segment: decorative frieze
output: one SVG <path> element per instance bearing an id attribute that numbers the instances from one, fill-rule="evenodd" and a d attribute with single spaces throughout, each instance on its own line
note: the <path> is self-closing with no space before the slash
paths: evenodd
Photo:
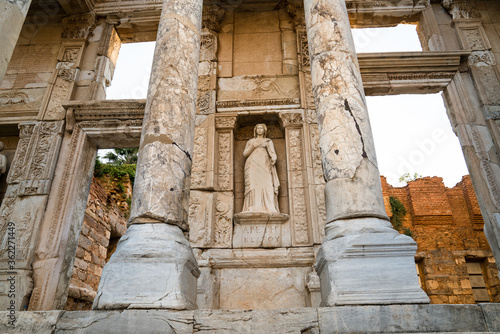
<path id="1" fill-rule="evenodd" d="M 278 106 L 295 106 L 300 103 L 300 99 L 296 98 L 288 98 L 284 99 L 273 99 L 251 100 L 253 99 L 247 100 L 241 100 L 233 101 L 235 100 L 221 101 L 217 101 L 217 109 L 220 110 L 224 109 L 241 108 L 255 107 Z"/>

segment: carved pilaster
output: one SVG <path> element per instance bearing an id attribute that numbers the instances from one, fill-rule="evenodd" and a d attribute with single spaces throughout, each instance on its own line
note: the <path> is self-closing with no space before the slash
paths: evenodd
<path id="1" fill-rule="evenodd" d="M 64 122 L 57 121 L 55 122 L 32 122 L 19 124 L 20 138 L 7 180 L 8 184 L 7 193 L 1 208 L 0 229 L 1 242 L 0 247 L 0 277 L 3 282 L 9 273 L 16 276 L 16 296 L 12 298 L 0 292 L 0 304 L 3 308 L 14 300 L 16 309 L 22 309 L 27 307 L 28 297 L 33 289 L 31 264 L 34 259 L 35 246 L 38 242 L 38 238 L 42 218 L 46 209 L 46 204 L 59 152 Z M 14 227 L 13 238 L 9 239 L 9 235 L 5 230 L 8 225 Z M 15 252 L 10 254 L 8 245 L 13 241 L 15 245 Z"/>
<path id="2" fill-rule="evenodd" d="M 482 91 L 474 92 L 476 84 L 470 74 L 457 72 L 455 77 L 443 93 L 443 97 L 452 126 L 460 141 L 464 155 L 484 221 L 485 233 L 494 255 L 499 269 L 500 251 L 499 245 L 500 237 L 500 166 L 498 162 L 498 152 L 495 135 L 491 127 L 498 127 L 494 119 L 488 119 L 484 112 L 485 105 L 481 106 L 481 95 Z M 488 67 L 488 57 L 484 58 L 476 54 L 470 56 L 476 59 L 475 64 L 485 62 L 484 67 Z M 474 68 L 471 73 L 474 74 Z"/>
<path id="3" fill-rule="evenodd" d="M 68 100 L 69 100 L 73 91 L 75 81 L 79 73 L 78 67 L 81 59 L 82 48 L 82 43 L 78 42 L 76 43 L 68 43 L 63 45 L 60 50 L 57 64 L 50 83 L 44 97 L 39 114 L 39 119 L 48 120 L 61 120 L 65 118 L 65 111 L 61 104 Z"/>
<path id="4" fill-rule="evenodd" d="M 214 115 L 210 115 L 208 116 L 197 116 L 198 119 L 206 118 L 205 120 L 195 127 L 193 158 L 193 162 L 191 172 L 191 189 L 214 189 L 214 138 L 215 134 L 214 127 Z"/>
<path id="5" fill-rule="evenodd" d="M 233 190 L 233 146 L 234 136 L 233 132 L 236 125 L 237 120 L 236 116 L 231 116 L 227 117 L 215 117 L 215 125 L 217 132 L 217 143 L 216 158 L 217 164 L 216 171 L 217 180 L 216 185 L 218 190 Z"/>
<path id="6" fill-rule="evenodd" d="M 303 138 L 302 121 L 298 122 L 296 118 L 289 117 L 295 122 L 289 122 L 285 129 L 285 133 L 287 140 L 287 160 L 290 203 L 289 207 L 291 208 L 290 217 L 291 227 L 293 239 L 293 244 L 298 245 L 310 244 L 310 230 L 307 207 L 307 198 L 306 174 L 303 149 Z"/>

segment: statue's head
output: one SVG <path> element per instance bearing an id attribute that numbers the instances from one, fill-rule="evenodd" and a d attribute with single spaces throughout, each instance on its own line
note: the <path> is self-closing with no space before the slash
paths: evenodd
<path id="1" fill-rule="evenodd" d="M 3 150 L 5 146 L 3 142 L 0 141 L 0 151 L 2 151 Z"/>
<path id="2" fill-rule="evenodd" d="M 261 123 L 257 124 L 254 128 L 254 138 L 258 137 L 257 136 L 257 131 L 258 127 L 262 127 L 264 131 L 263 136 L 266 137 L 267 133 L 267 126 L 265 124 Z"/>

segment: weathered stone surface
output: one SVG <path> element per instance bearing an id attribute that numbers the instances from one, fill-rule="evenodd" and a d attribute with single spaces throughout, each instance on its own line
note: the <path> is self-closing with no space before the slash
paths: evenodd
<path id="1" fill-rule="evenodd" d="M 267 247 L 269 248 L 282 247 L 282 224 L 286 222 L 289 218 L 287 214 L 272 213 L 242 212 L 234 215 L 234 227 L 233 246 L 234 248 L 257 247 Z"/>
<path id="2" fill-rule="evenodd" d="M 66 334 L 75 333 L 121 333 L 125 334 L 142 333 L 164 333 L 168 334 L 181 333 L 192 333 L 193 321 L 193 312 L 186 312 L 178 313 L 156 310 L 129 310 L 125 311 L 93 311 L 71 312 L 65 312 L 58 322 L 54 333 Z"/>
<path id="3" fill-rule="evenodd" d="M 330 333 L 477 333 L 498 332 L 498 324 L 490 322 L 496 320 L 487 312 L 498 312 L 498 304 L 482 305 L 406 305 L 309 308 L 265 310 L 203 310 L 174 312 L 163 310 L 84 311 L 80 312 L 63 312 L 59 311 L 39 312 L 18 312 L 18 326 L 9 328 L 2 324 L 0 328 L 5 333 L 123 333 L 187 333 L 306 333 L 311 334 Z M 0 317 L 4 318 L 8 312 L 0 312 Z"/>
<path id="4" fill-rule="evenodd" d="M 2 48 L 0 52 L 0 83 L 3 79 L 8 65 L 15 47 L 31 2 L 31 0 L 18 0 L 14 1 L 2 1 L 0 4 L 0 11 L 2 15 L 0 18 L 0 31 L 3 31 L 0 35 L 0 44 Z"/>
<path id="5" fill-rule="evenodd" d="M 28 312 L 17 312 L 15 315 L 16 319 L 14 327 L 8 323 L 12 319 L 9 319 L 9 312 L 2 311 L 0 314 L 2 320 L 0 323 L 0 332 L 5 333 L 17 333 L 21 334 L 28 333 L 50 334 L 54 333 L 55 326 L 64 312 L 62 311 Z"/>
<path id="6" fill-rule="evenodd" d="M 195 321 L 194 330 L 201 333 L 210 333 L 214 332 L 223 334 L 228 333 L 309 333 L 319 333 L 318 326 L 317 309 L 312 308 L 308 309 L 274 310 L 231 311 L 217 310 L 205 311 L 201 310 L 195 312 Z"/>
<path id="7" fill-rule="evenodd" d="M 479 304 L 480 307 L 484 316 L 485 321 L 488 329 L 490 331 L 495 331 L 500 332 L 500 304 Z"/>
<path id="8" fill-rule="evenodd" d="M 147 309 L 163 308 L 176 309 L 196 309 L 196 280 L 200 273 L 190 246 L 179 227 L 167 224 L 132 224 L 118 244 L 116 251 L 104 268 L 93 308 L 98 309 L 116 309 L 132 308 Z"/>
<path id="9" fill-rule="evenodd" d="M 130 221 L 132 223 L 151 223 L 157 221 L 178 225 L 186 231 L 187 225 L 190 177 L 193 148 L 198 76 L 202 7 L 202 2 L 197 0 L 192 1 L 164 2 L 155 52 L 143 124 Z"/>
<path id="10" fill-rule="evenodd" d="M 429 299 L 419 287 L 414 262 L 415 242 L 410 238 L 400 236 L 391 228 L 385 211 L 374 146 L 360 74 L 345 3 L 343 0 L 305 0 L 304 5 L 313 89 L 319 129 L 319 144 L 321 151 L 324 177 L 326 181 L 325 193 L 326 211 L 326 237 L 318 256 L 316 267 L 321 279 L 322 306 L 358 304 L 427 303 Z M 394 284 L 402 279 L 406 284 Z"/>
<path id="11" fill-rule="evenodd" d="M 350 307 L 318 308 L 318 315 L 321 333 L 395 333 L 414 332 L 418 333 L 443 332 L 487 332 L 488 330 L 479 306 L 471 305 L 424 305 L 420 306 L 414 305 L 393 305 L 391 306 L 364 306 Z"/>
<path id="12" fill-rule="evenodd" d="M 273 99 L 296 98 L 298 94 L 298 81 L 296 76 L 287 76 L 268 75 L 264 76 L 245 76 L 229 78 L 220 78 L 218 81 L 218 89 L 217 93 L 219 101 L 229 100 L 252 99 Z"/>
<path id="13" fill-rule="evenodd" d="M 262 268 L 240 269 L 222 269 L 220 272 L 220 303 L 219 307 L 222 309 L 264 309 L 291 308 L 306 307 L 306 278 L 311 269 L 310 267 L 293 267 L 291 268 Z"/>
<path id="14" fill-rule="evenodd" d="M 414 261 L 416 246 L 415 242 L 407 236 L 392 232 L 386 233 L 365 233 L 357 235 L 351 234 L 328 241 L 328 229 L 327 236 L 317 256 L 316 268 L 321 280 L 322 306 L 347 305 L 360 304 L 429 303 L 429 299 L 425 293 L 419 286 Z"/>

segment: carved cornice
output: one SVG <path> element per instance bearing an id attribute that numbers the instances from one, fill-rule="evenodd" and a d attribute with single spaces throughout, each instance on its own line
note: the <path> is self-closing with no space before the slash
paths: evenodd
<path id="1" fill-rule="evenodd" d="M 358 58 L 360 69 L 362 74 L 373 73 L 400 73 L 445 72 L 457 72 L 463 59 L 465 61 L 470 53 L 469 51 L 449 51 L 445 52 L 398 52 L 376 53 L 368 53 L 358 54 Z"/>
<path id="2" fill-rule="evenodd" d="M 73 112 L 76 122 L 89 121 L 114 120 L 120 120 L 143 119 L 146 100 L 101 100 L 86 102 L 88 101 L 73 101 L 63 104 L 63 107 L 67 110 L 71 108 Z"/>

